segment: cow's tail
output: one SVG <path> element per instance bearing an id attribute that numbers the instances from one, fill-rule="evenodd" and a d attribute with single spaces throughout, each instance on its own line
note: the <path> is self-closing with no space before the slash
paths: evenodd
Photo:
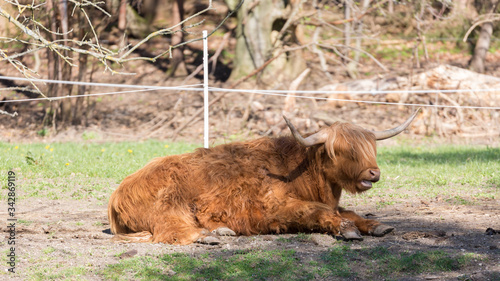
<path id="1" fill-rule="evenodd" d="M 112 240 L 115 242 L 124 243 L 147 243 L 152 242 L 152 236 L 151 232 L 147 231 L 142 231 L 142 232 L 123 234 L 115 234 L 115 235 Z"/>
<path id="2" fill-rule="evenodd" d="M 144 231 L 135 233 L 131 233 L 131 230 L 125 225 L 120 217 L 119 213 L 116 209 L 116 203 L 115 199 L 116 195 L 114 192 L 111 196 L 108 206 L 108 218 L 109 220 L 111 233 L 115 235 L 112 240 L 116 242 L 127 243 L 137 243 L 152 242 L 152 233 L 148 231 Z"/>

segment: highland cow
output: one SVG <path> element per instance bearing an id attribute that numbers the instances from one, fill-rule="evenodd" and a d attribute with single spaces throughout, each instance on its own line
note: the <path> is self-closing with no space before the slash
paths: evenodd
<path id="1" fill-rule="evenodd" d="M 182 245 L 216 239 L 216 235 L 240 235 L 273 234 L 297 232 L 323 232 L 353 240 L 362 240 L 362 235 L 382 236 L 392 231 L 392 227 L 371 219 L 366 219 L 339 206 L 342 190 L 352 193 L 360 193 L 369 190 L 380 178 L 380 171 L 376 162 L 376 141 L 392 137 L 402 132 L 415 118 L 417 111 L 401 125 L 387 131 L 371 131 L 352 124 L 338 122 L 306 137 L 302 136 L 288 119 L 283 116 L 293 135 L 275 138 L 263 137 L 255 140 L 225 144 L 206 149 L 200 148 L 191 153 L 156 158 L 140 170 L 125 178 L 111 196 L 108 208 L 108 215 L 112 232 L 118 241 L 145 242 L 158 242 Z"/>

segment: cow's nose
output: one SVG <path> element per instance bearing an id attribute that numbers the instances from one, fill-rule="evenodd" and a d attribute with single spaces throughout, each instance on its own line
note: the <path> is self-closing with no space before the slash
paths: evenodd
<path id="1" fill-rule="evenodd" d="M 380 170 L 378 169 L 370 169 L 371 180 L 372 182 L 376 182 L 379 181 L 380 177 Z"/>

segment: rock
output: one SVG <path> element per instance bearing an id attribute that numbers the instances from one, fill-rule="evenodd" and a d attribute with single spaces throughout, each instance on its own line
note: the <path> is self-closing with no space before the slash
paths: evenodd
<path id="1" fill-rule="evenodd" d="M 311 241 L 317 245 L 320 246 L 331 247 L 336 241 L 331 235 L 319 234 L 311 234 Z"/>
<path id="2" fill-rule="evenodd" d="M 487 228 L 486 232 L 484 233 L 487 235 L 491 235 L 500 234 L 500 231 L 498 230 L 496 230 L 492 228 Z"/>
<path id="3" fill-rule="evenodd" d="M 213 236 L 206 236 L 206 237 L 198 239 L 197 242 L 198 243 L 210 245 L 217 245 L 221 244 L 221 241 L 217 238 Z"/>
<path id="4" fill-rule="evenodd" d="M 131 249 L 133 250 L 130 250 L 121 254 L 119 257 L 121 259 L 129 258 L 134 256 L 139 252 L 135 249 Z"/>
<path id="5" fill-rule="evenodd" d="M 237 234 L 234 231 L 226 227 L 220 227 L 212 231 L 213 234 L 221 236 L 234 236 Z"/>

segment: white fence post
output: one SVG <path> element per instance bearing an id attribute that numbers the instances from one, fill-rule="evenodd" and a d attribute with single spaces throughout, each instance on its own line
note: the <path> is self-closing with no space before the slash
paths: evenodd
<path id="1" fill-rule="evenodd" d="M 208 55 L 207 32 L 205 29 L 203 32 L 203 53 L 204 75 L 204 148 L 209 148 L 209 104 L 208 93 L 209 95 L 208 86 Z"/>

